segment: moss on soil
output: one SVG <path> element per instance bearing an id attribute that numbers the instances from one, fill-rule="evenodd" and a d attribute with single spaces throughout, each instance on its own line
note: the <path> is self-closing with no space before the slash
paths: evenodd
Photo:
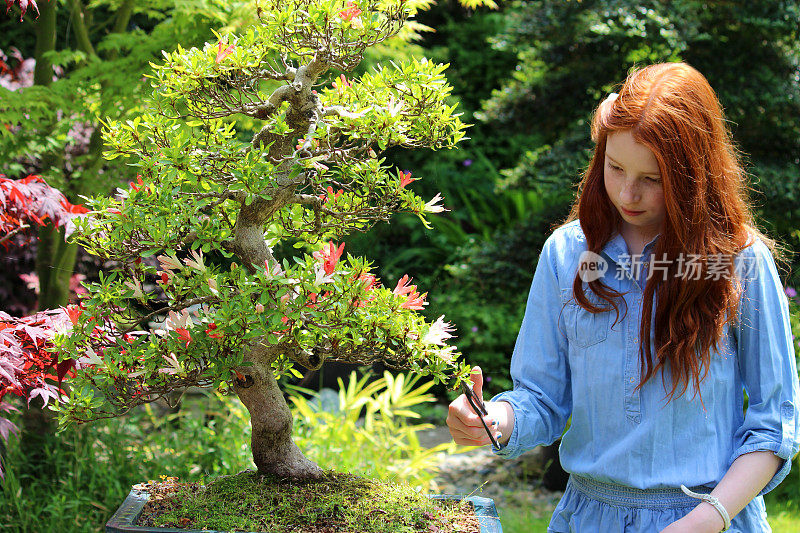
<path id="1" fill-rule="evenodd" d="M 166 478 L 160 482 L 150 482 L 136 487 L 151 494 L 137 525 L 151 527 L 173 527 L 222 531 L 321 533 L 356 532 L 362 533 L 379 532 L 384 533 L 439 532 L 479 533 L 480 527 L 471 504 L 465 501 L 455 505 L 435 501 L 413 489 L 410 485 L 387 482 L 327 471 L 324 479 L 316 482 L 296 482 L 246 471 L 236 475 L 221 477 L 205 485 L 194 483 L 180 483 L 174 478 Z"/>

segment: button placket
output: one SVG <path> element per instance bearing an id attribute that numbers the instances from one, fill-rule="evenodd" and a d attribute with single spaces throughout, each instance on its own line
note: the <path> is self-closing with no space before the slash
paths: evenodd
<path id="1" fill-rule="evenodd" d="M 639 334 L 641 307 L 641 291 L 634 281 L 634 287 L 631 293 L 635 295 L 630 302 L 633 313 L 628 317 L 626 330 L 627 340 L 625 354 L 625 369 L 624 378 L 625 398 L 624 402 L 626 415 L 629 421 L 638 424 L 640 420 L 640 391 L 635 389 L 639 381 L 640 372 L 639 357 Z"/>

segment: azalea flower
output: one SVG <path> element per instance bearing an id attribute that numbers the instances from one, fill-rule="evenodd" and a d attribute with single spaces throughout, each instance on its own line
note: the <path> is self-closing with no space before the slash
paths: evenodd
<path id="1" fill-rule="evenodd" d="M 437 213 L 447 210 L 442 206 L 436 204 L 443 200 L 439 192 L 432 200 L 425 204 L 423 210 L 427 212 Z"/>
<path id="2" fill-rule="evenodd" d="M 144 296 L 142 289 L 141 283 L 140 283 L 138 278 L 133 278 L 133 282 L 129 281 L 125 281 L 125 285 L 130 288 L 133 289 L 135 298 L 140 298 Z"/>
<path id="3" fill-rule="evenodd" d="M 267 280 L 271 280 L 283 273 L 282 272 L 282 269 L 280 264 L 276 262 L 271 268 L 269 265 L 269 260 L 265 260 L 264 262 L 266 278 Z"/>
<path id="4" fill-rule="evenodd" d="M 322 250 L 313 253 L 313 257 L 323 262 L 324 270 L 327 275 L 331 275 L 334 271 L 336 265 L 343 252 L 345 244 L 343 243 L 337 248 L 335 244 L 332 241 L 327 244 L 327 248 L 324 246 Z"/>
<path id="5" fill-rule="evenodd" d="M 159 373 L 175 375 L 182 370 L 175 354 L 170 352 L 169 356 L 165 355 L 162 356 L 164 360 L 166 360 L 169 365 L 169 368 L 162 368 L 158 369 Z"/>
<path id="6" fill-rule="evenodd" d="M 215 323 L 211 323 L 207 329 L 206 328 L 205 333 L 211 338 L 221 339 L 224 335 L 223 334 L 218 332 L 216 333 L 212 333 L 213 331 L 217 329 L 217 325 Z"/>
<path id="7" fill-rule="evenodd" d="M 399 306 L 404 309 L 417 310 L 421 310 L 428 304 L 425 300 L 427 293 L 420 295 L 415 291 L 410 294 L 405 302 Z"/>
<path id="8" fill-rule="evenodd" d="M 192 250 L 191 255 L 193 259 L 189 259 L 187 258 L 184 262 L 186 265 L 202 272 L 205 272 L 207 268 L 206 267 L 203 261 L 202 250 Z"/>
<path id="9" fill-rule="evenodd" d="M 77 368 L 81 369 L 91 365 L 98 366 L 102 366 L 103 362 L 98 356 L 91 346 L 88 346 L 84 354 L 77 362 Z"/>
<path id="10" fill-rule="evenodd" d="M 406 274 L 398 281 L 397 285 L 393 291 L 394 295 L 403 295 L 416 292 L 416 286 L 412 285 L 408 285 L 413 278 L 411 278 Z"/>
<path id="11" fill-rule="evenodd" d="M 161 266 L 162 270 L 166 272 L 173 273 L 174 270 L 178 270 L 182 269 L 182 265 L 179 259 L 173 255 L 160 255 L 156 257 Z"/>
<path id="12" fill-rule="evenodd" d="M 410 309 L 421 310 L 428 303 L 424 301 L 427 293 L 421 295 L 416 292 L 417 286 L 409 284 L 412 279 L 408 275 L 404 275 L 398 282 L 392 293 L 399 296 L 408 295 L 405 302 L 402 303 L 400 307 L 406 309 Z"/>
<path id="13" fill-rule="evenodd" d="M 78 319 L 82 313 L 82 310 L 77 306 L 69 306 L 67 309 L 67 313 L 73 325 L 77 325 Z"/>
<path id="14" fill-rule="evenodd" d="M 331 186 L 327 186 L 327 195 L 324 193 L 319 196 L 323 204 L 328 202 L 329 200 L 333 203 L 342 195 L 344 191 L 340 188 L 335 194 Z"/>
<path id="15" fill-rule="evenodd" d="M 213 294 L 219 296 L 218 284 L 216 280 L 216 278 L 209 278 L 207 281 L 209 288 Z"/>
<path id="16" fill-rule="evenodd" d="M 358 278 L 364 285 L 364 290 L 369 291 L 376 287 L 377 279 L 373 274 L 367 273 L 362 273 Z"/>
<path id="17" fill-rule="evenodd" d="M 180 340 L 184 340 L 186 341 L 185 346 L 187 348 L 191 341 L 191 336 L 188 330 L 184 328 L 177 328 L 174 330 L 178 333 Z"/>
<path id="18" fill-rule="evenodd" d="M 235 46 L 232 44 L 223 50 L 223 45 L 228 43 L 224 43 L 220 40 L 218 43 L 218 48 L 215 60 L 217 64 L 221 63 L 222 61 L 234 51 Z"/>
<path id="19" fill-rule="evenodd" d="M 349 0 L 346 5 L 346 9 L 339 12 L 338 15 L 344 20 L 348 22 L 362 13 L 362 10 L 360 10 L 355 2 Z"/>
<path id="20" fill-rule="evenodd" d="M 321 263 L 317 263 L 314 265 L 315 277 L 315 285 L 319 286 L 320 285 L 325 283 L 329 283 L 333 281 L 333 275 L 327 273 L 325 265 Z"/>
<path id="21" fill-rule="evenodd" d="M 348 88 L 352 86 L 351 82 L 349 82 L 344 74 L 340 74 L 339 79 L 338 77 L 339 82 L 334 81 L 332 84 L 335 89 L 341 94 Z"/>
<path id="22" fill-rule="evenodd" d="M 413 182 L 418 180 L 415 178 L 411 178 L 411 171 L 401 171 L 399 175 L 400 179 L 400 189 L 401 189 Z"/>
<path id="23" fill-rule="evenodd" d="M 168 329 L 186 328 L 190 327 L 193 323 L 188 311 L 186 309 L 182 309 L 180 315 L 173 310 L 169 311 L 168 316 L 165 322 L 165 327 Z"/>
<path id="24" fill-rule="evenodd" d="M 428 331 L 422 339 L 423 342 L 429 344 L 444 345 L 446 339 L 453 337 L 452 332 L 454 331 L 454 327 L 449 323 L 444 321 L 444 315 L 442 315 L 433 323 Z"/>
<path id="25" fill-rule="evenodd" d="M 392 95 L 387 104 L 387 110 L 392 117 L 396 116 L 402 111 L 405 106 L 404 100 L 396 100 Z"/>

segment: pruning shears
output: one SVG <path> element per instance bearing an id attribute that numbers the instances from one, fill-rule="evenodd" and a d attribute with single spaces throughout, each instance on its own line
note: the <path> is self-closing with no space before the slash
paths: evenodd
<path id="1" fill-rule="evenodd" d="M 462 382 L 462 389 L 467 399 L 475 413 L 477 414 L 494 447 L 499 449 L 500 445 L 482 417 L 489 414 L 485 406 L 483 399 L 478 396 L 470 386 Z"/>

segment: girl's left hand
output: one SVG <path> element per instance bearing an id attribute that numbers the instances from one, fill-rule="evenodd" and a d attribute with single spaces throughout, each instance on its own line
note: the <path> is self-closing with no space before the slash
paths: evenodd
<path id="1" fill-rule="evenodd" d="M 695 517 L 690 514 L 674 522 L 659 532 L 662 533 L 719 533 L 721 527 L 717 529 L 714 524 L 704 520 L 695 520 Z"/>
<path id="2" fill-rule="evenodd" d="M 685 521 L 685 517 L 674 522 L 668 526 L 664 529 L 659 532 L 661 533 L 695 533 L 696 531 L 695 526 Z"/>

